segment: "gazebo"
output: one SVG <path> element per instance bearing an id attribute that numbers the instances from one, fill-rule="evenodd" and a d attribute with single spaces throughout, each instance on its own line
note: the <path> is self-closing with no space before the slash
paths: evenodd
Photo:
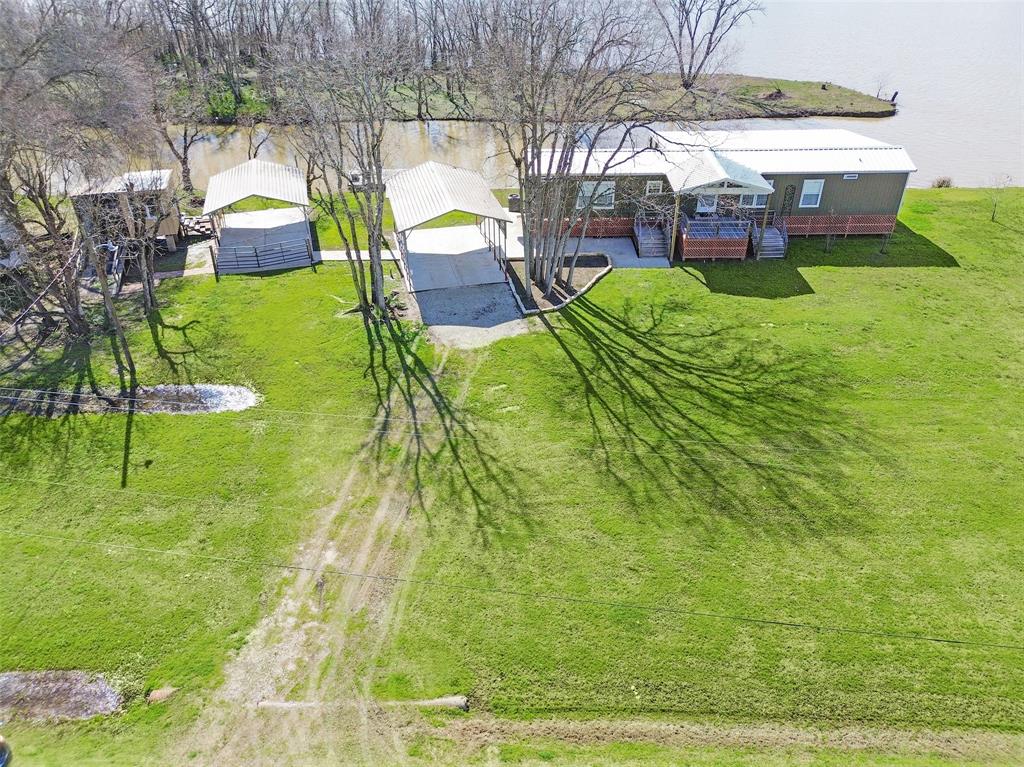
<path id="1" fill-rule="evenodd" d="M 429 161 L 398 173 L 387 182 L 385 194 L 391 206 L 399 251 L 406 267 L 404 271 L 411 291 L 443 287 L 454 287 L 503 281 L 507 264 L 507 224 L 513 221 L 512 216 L 501 205 L 482 176 L 478 172 L 433 161 Z M 453 211 L 475 215 L 477 228 L 484 241 L 461 235 L 441 239 L 440 230 L 430 230 L 438 233 L 437 247 L 410 254 L 409 239 L 412 230 Z M 477 248 L 472 239 L 482 246 Z"/>
<path id="2" fill-rule="evenodd" d="M 310 204 L 304 174 L 296 167 L 253 159 L 210 177 L 203 214 L 210 217 L 216 244 L 213 250 L 214 266 L 217 273 L 243 273 L 269 271 L 314 265 L 314 258 L 308 213 Z M 287 203 L 294 206 L 241 212 L 229 212 L 232 206 L 252 196 Z"/>

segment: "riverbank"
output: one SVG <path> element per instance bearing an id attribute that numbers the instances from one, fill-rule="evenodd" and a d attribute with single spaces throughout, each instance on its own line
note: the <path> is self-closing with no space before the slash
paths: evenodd
<path id="1" fill-rule="evenodd" d="M 709 79 L 700 89 L 688 94 L 682 93 L 673 75 L 664 75 L 657 103 L 648 104 L 655 119 L 665 121 L 805 117 L 891 117 L 898 111 L 893 103 L 844 86 L 821 80 L 791 80 L 735 74 L 720 74 Z M 413 87 L 400 87 L 393 119 L 398 122 L 448 121 L 453 122 L 488 122 L 472 93 L 460 94 L 457 99 L 437 89 L 418 102 Z M 242 103 L 234 104 L 230 99 L 210 98 L 209 119 L 212 124 L 228 126 L 259 121 L 279 124 L 273 104 L 252 84 L 243 89 Z"/>

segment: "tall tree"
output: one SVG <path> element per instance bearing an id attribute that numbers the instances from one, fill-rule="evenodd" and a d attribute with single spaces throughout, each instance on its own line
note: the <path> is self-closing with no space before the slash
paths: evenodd
<path id="1" fill-rule="evenodd" d="M 330 217 L 343 243 L 363 309 L 373 306 L 383 318 L 388 312 L 381 252 L 387 245 L 384 230 L 384 142 L 389 120 L 399 116 L 400 86 L 407 82 L 413 68 L 404 25 L 393 13 L 393 5 L 381 0 L 346 0 L 343 20 L 326 33 L 315 55 L 295 45 L 284 45 L 275 66 L 284 107 L 293 122 L 303 127 L 296 138 L 307 165 L 307 173 L 320 179 L 314 186 L 314 202 L 322 213 Z M 368 296 L 363 258 L 366 254 L 370 275 Z"/>
<path id="2" fill-rule="evenodd" d="M 545 294 L 565 267 L 567 242 L 573 229 L 586 225 L 601 189 L 598 184 L 581 189 L 570 169 L 586 167 L 590 176 L 600 182 L 610 168 L 604 161 L 611 153 L 595 151 L 600 147 L 643 152 L 636 140 L 652 117 L 648 105 L 655 90 L 659 55 L 647 44 L 644 24 L 633 9 L 612 0 L 597 3 L 580 0 L 491 0 L 480 15 L 480 64 L 473 72 L 484 115 L 494 123 L 515 166 L 522 205 L 525 271 Z"/>
<path id="3" fill-rule="evenodd" d="M 674 56 L 681 87 L 686 91 L 690 91 L 718 68 L 727 52 L 726 44 L 735 29 L 746 19 L 756 13 L 763 11 L 763 7 L 758 0 L 650 0 L 656 16 L 660 21 L 663 34 L 667 38 Z"/>

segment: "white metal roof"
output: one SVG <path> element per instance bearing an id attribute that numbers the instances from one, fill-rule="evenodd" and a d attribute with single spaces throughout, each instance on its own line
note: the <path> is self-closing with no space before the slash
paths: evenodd
<path id="1" fill-rule="evenodd" d="M 485 179 L 474 171 L 433 161 L 429 161 L 396 174 L 386 184 L 386 197 L 390 200 L 396 231 L 406 231 L 450 212 L 459 211 L 497 220 L 512 222 L 512 217 L 498 202 Z"/>
<path id="2" fill-rule="evenodd" d="M 209 180 L 203 212 L 207 215 L 254 196 L 286 202 L 301 206 L 309 206 L 305 175 L 296 167 L 253 159 L 213 176 Z"/>
<path id="3" fill-rule="evenodd" d="M 645 148 L 641 150 L 593 150 L 589 153 L 581 149 L 572 156 L 570 172 L 575 175 L 606 175 L 610 176 L 665 175 L 675 193 L 687 192 L 699 194 L 729 184 L 730 193 L 770 193 L 773 187 L 754 169 L 729 158 L 724 158 L 712 150 L 695 146 L 680 146 L 667 149 Z M 542 167 L 548 167 L 549 151 L 545 151 L 541 158 Z"/>
<path id="4" fill-rule="evenodd" d="M 691 132 L 681 131 L 667 131 L 660 134 L 662 146 L 692 145 L 709 147 L 719 158 L 725 158 L 755 169 L 762 174 L 855 173 L 914 172 L 916 168 L 905 149 L 843 129 L 788 129 L 784 130 L 748 130 Z"/>
<path id="5" fill-rule="evenodd" d="M 162 191 L 169 187 L 173 173 L 170 169 L 152 169 L 154 170 L 132 171 L 110 178 L 87 180 L 71 192 L 72 197 L 110 194 L 120 194 L 130 190 L 134 192 L 147 191 Z"/>

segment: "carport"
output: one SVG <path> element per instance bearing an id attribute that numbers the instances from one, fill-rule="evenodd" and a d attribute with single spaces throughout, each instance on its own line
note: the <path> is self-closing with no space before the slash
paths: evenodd
<path id="1" fill-rule="evenodd" d="M 513 219 L 493 195 L 485 179 L 477 172 L 431 161 L 394 175 L 387 183 L 386 196 L 391 204 L 399 250 L 406 267 L 407 288 L 412 292 L 505 283 L 507 226 Z M 463 212 L 476 216 L 476 226 L 460 226 L 414 231 L 422 225 L 451 212 Z"/>
<path id="2" fill-rule="evenodd" d="M 251 160 L 210 177 L 203 214 L 210 217 L 216 244 L 212 251 L 216 273 L 260 272 L 313 265 L 314 261 L 308 214 L 309 202 L 304 174 L 296 167 L 257 160 Z M 295 207 L 290 207 L 228 213 L 234 205 L 251 197 L 257 197 L 290 204 Z"/>

